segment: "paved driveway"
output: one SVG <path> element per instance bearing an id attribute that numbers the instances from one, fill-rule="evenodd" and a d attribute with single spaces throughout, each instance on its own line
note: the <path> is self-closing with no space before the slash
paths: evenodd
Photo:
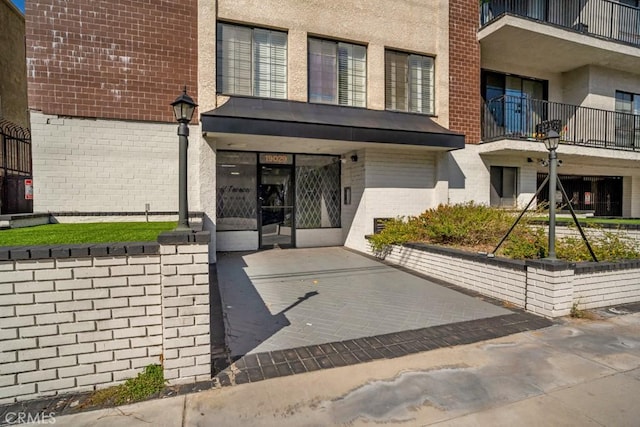
<path id="1" fill-rule="evenodd" d="M 509 310 L 447 288 L 340 247 L 304 249 L 277 249 L 247 253 L 218 253 L 217 273 L 225 320 L 226 340 L 233 357 L 251 354 L 354 339 L 510 314 Z"/>

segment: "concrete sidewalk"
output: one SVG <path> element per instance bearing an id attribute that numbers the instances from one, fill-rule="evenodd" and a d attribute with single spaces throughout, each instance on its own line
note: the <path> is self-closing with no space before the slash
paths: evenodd
<path id="1" fill-rule="evenodd" d="M 55 423 L 67 426 L 275 426 L 369 425 L 374 423 L 451 426 L 557 426 L 561 425 L 598 426 L 637 426 L 640 419 L 640 312 L 596 321 L 570 319 L 548 328 L 468 345 L 440 349 L 389 360 L 383 360 L 240 385 L 109 409 L 58 417 Z"/>

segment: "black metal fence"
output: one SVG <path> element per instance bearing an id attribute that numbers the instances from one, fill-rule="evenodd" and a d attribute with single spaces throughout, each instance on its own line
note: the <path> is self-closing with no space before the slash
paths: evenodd
<path id="1" fill-rule="evenodd" d="M 610 216 L 617 217 L 622 216 L 623 182 L 623 178 L 619 176 L 589 176 L 559 175 L 558 177 L 566 191 L 574 210 L 587 213 L 592 213 L 596 216 Z M 549 188 L 547 183 L 537 199 L 537 203 L 545 203 L 549 201 Z M 537 184 L 539 187 L 547 176 L 547 173 L 537 173 Z M 564 201 L 557 206 L 562 210 L 568 210 Z M 555 200 L 558 201 L 557 195 Z"/>
<path id="2" fill-rule="evenodd" d="M 32 179 L 31 135 L 30 131 L 4 119 L 0 119 L 0 213 L 4 214 L 23 213 L 32 212 L 33 206 L 31 188 L 28 184 L 28 180 Z"/>
<path id="3" fill-rule="evenodd" d="M 621 2 L 606 0 L 487 0 L 481 1 L 480 10 L 480 23 L 481 27 L 506 14 L 515 15 L 560 26 L 578 32 L 584 33 L 633 45 L 640 46 L 640 8 L 628 5 Z"/>
<path id="4" fill-rule="evenodd" d="M 533 140 L 539 137 L 536 133 L 536 126 L 543 121 L 554 121 L 559 124 L 561 143 L 620 150 L 640 151 L 640 115 L 598 109 L 533 99 L 510 96 L 502 96 L 483 103 L 482 118 L 482 141 L 489 141 L 503 138 Z"/>

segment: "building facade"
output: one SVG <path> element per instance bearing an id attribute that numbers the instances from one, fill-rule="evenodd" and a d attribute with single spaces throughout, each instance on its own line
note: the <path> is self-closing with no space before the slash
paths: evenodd
<path id="1" fill-rule="evenodd" d="M 427 2 L 367 0 L 354 2 L 207 0 L 182 2 L 148 1 L 92 2 L 52 0 L 27 4 L 27 35 L 29 90 L 34 146 L 34 211 L 117 212 L 176 211 L 178 152 L 175 122 L 168 104 L 186 87 L 199 106 L 191 127 L 189 154 L 189 210 L 205 212 L 205 227 L 216 234 L 211 246 L 219 251 L 338 245 L 366 250 L 365 235 L 372 233 L 376 219 L 417 214 L 441 203 L 471 201 L 506 207 L 519 207 L 530 201 L 545 173 L 546 149 L 537 139 L 536 125 L 544 120 L 556 124 L 562 136 L 560 176 L 577 209 L 603 216 L 640 216 L 639 188 L 640 62 L 638 5 L 600 0 L 578 2 L 448 1 Z"/>
<path id="2" fill-rule="evenodd" d="M 27 102 L 27 80 L 25 58 L 25 16 L 8 0 L 1 0 L 0 5 L 0 24 L 3 29 L 0 39 L 0 68 L 2 72 L 2 79 L 0 79 L 0 119 L 7 120 L 23 128 L 29 128 L 29 118 Z"/>
<path id="3" fill-rule="evenodd" d="M 27 98 L 27 83 L 25 41 L 25 17 L 19 9 L 9 0 L 0 0 L 0 27 L 2 31 L 0 35 L 0 214 L 10 214 L 31 212 L 30 188 L 31 176 L 31 158 L 28 103 Z"/>
<path id="4" fill-rule="evenodd" d="M 33 128 L 35 181 L 34 210 L 77 213 L 143 211 L 146 204 L 154 211 L 176 211 L 177 201 L 177 129 L 168 104 L 180 93 L 183 83 L 199 105 L 197 118 L 192 121 L 189 154 L 189 209 L 205 212 L 205 227 L 215 232 L 214 246 L 218 251 L 255 249 L 266 247 L 343 245 L 365 250 L 365 235 L 372 233 L 375 219 L 415 214 L 448 201 L 448 151 L 465 147 L 463 133 L 474 127 L 479 136 L 479 124 L 468 124 L 466 108 L 451 109 L 455 97 L 479 110 L 478 98 L 466 96 L 476 91 L 477 82 L 467 79 L 468 69 L 451 70 L 450 50 L 459 55 L 462 49 L 449 38 L 449 22 L 459 22 L 459 14 L 475 21 L 477 13 L 452 2 L 386 2 L 377 0 L 347 3 L 280 1 L 193 1 L 179 7 L 169 2 L 99 2 L 89 10 L 80 2 L 51 1 L 27 4 L 29 88 Z M 467 30 L 479 62 L 475 31 Z M 407 26 L 425 31 L 406 31 Z"/>
<path id="5" fill-rule="evenodd" d="M 478 201 L 497 206 L 520 206 L 529 202 L 546 175 L 546 151 L 536 139 L 536 125 L 545 120 L 555 125 L 561 138 L 558 156 L 562 163 L 557 172 L 574 208 L 586 213 L 607 217 L 640 217 L 640 8 L 637 0 L 537 1 L 516 1 L 490 0 L 481 2 L 478 37 L 481 48 L 481 65 L 482 129 L 481 144 L 470 146 L 453 156 L 465 176 L 474 175 L 474 182 L 466 181 L 463 191 L 452 190 L 452 201 L 467 200 L 471 194 L 478 194 Z M 549 201 L 546 188 L 537 201 Z M 555 200 L 560 203 L 562 195 L 558 192 Z"/>

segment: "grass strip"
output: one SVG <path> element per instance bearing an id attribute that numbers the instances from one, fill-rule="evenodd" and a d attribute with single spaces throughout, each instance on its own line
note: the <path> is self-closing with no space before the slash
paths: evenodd
<path id="1" fill-rule="evenodd" d="M 155 241 L 160 233 L 174 229 L 177 222 L 106 222 L 102 223 L 51 224 L 29 227 L 0 230 L 0 246 L 45 245 L 95 243 L 139 242 L 144 241 Z"/>

